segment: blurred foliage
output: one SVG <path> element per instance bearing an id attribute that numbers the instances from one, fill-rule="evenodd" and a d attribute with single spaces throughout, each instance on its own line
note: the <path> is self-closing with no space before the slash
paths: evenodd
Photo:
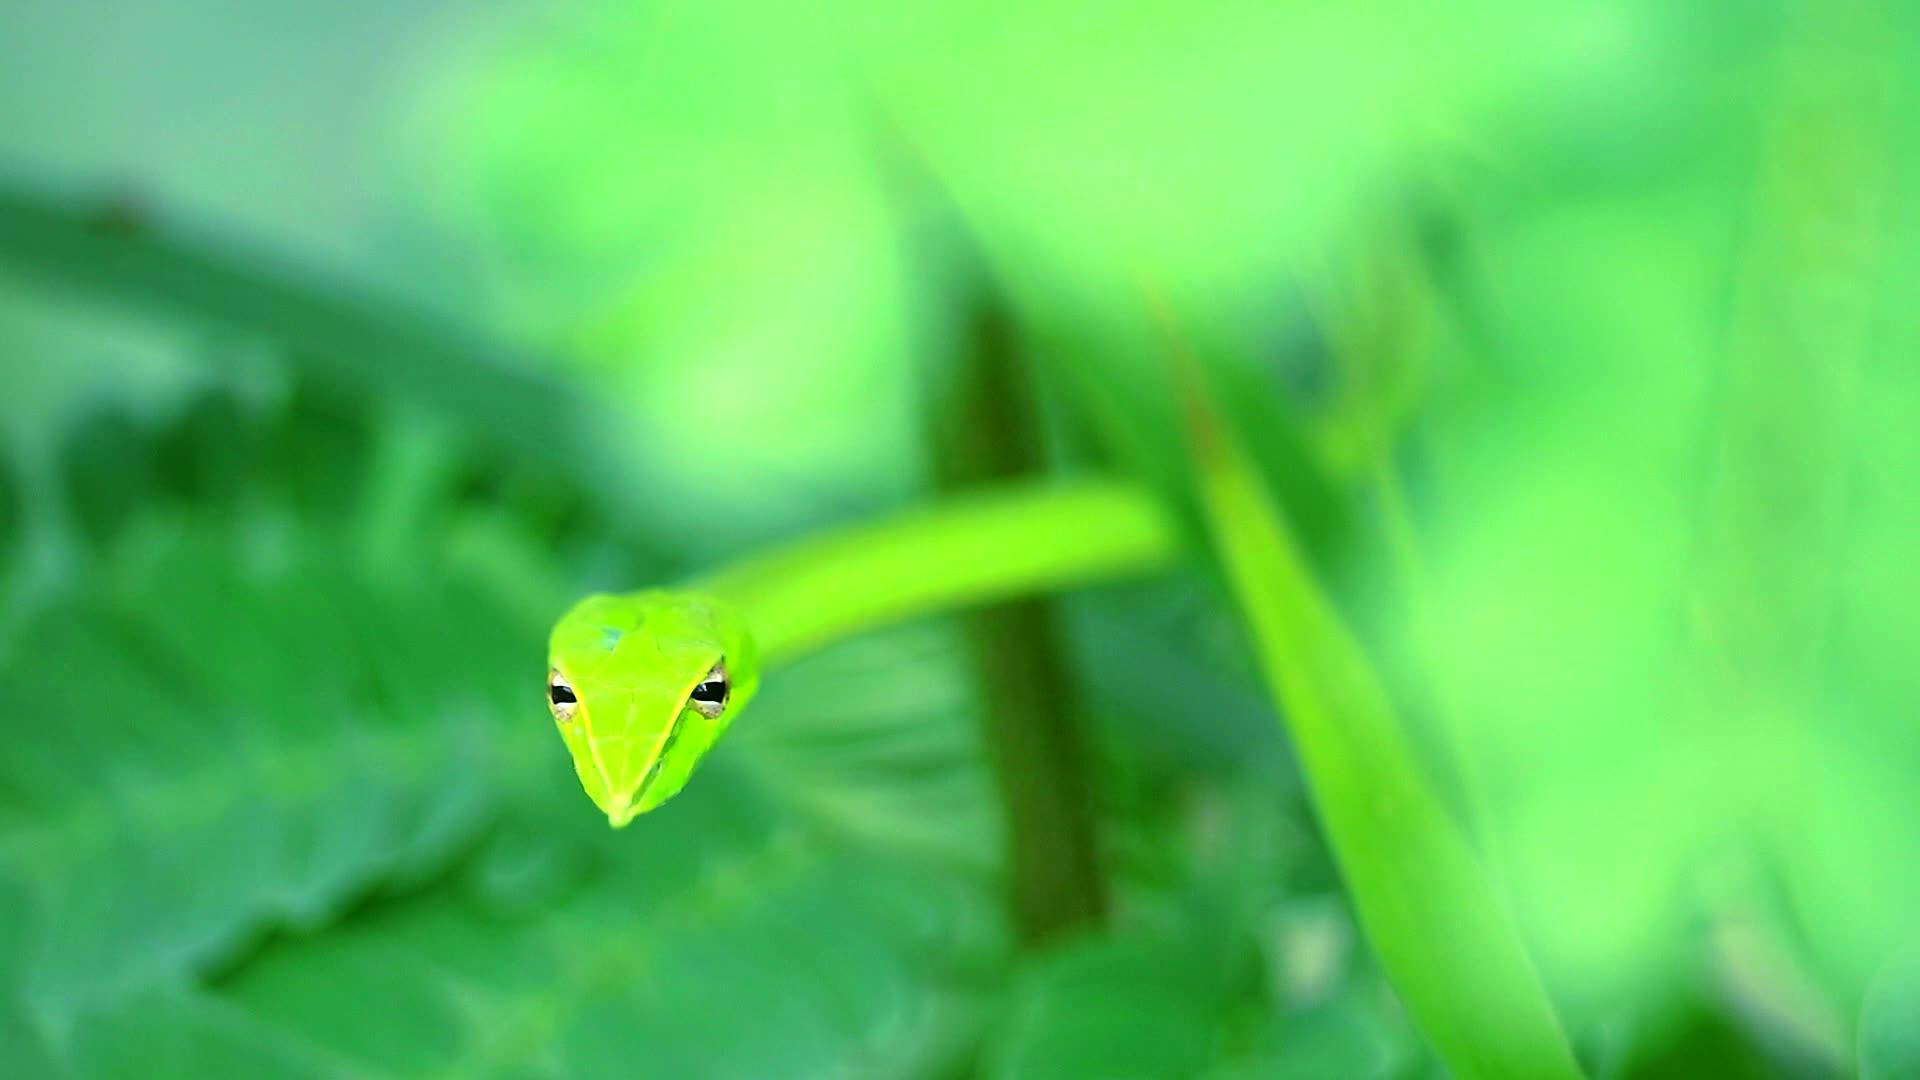
<path id="1" fill-rule="evenodd" d="M 1920 427 L 1919 220 L 1920 14 L 1884 0 L 1570 4 L 844 5 L 548 3 L 285 5 L 0 5 L 0 1062 L 9 1075 L 562 1075 L 1427 1076 L 1438 1068 L 1365 948 L 1214 567 L 1065 600 L 1116 907 L 1108 929 L 1029 955 L 1012 947 L 970 667 L 944 622 L 849 642 L 780 674 L 696 786 L 642 827 L 612 835 L 578 796 L 538 699 L 542 634 L 578 591 L 664 581 L 820 525 L 883 512 L 930 490 L 922 417 L 976 274 L 998 284 L 1043 394 L 1054 468 L 1122 470 L 1193 509 L 1150 290 L 1178 312 L 1331 601 L 1357 634 L 1512 915 L 1589 1073 L 1602 1076 L 1913 1074 L 1916 805 Z"/>
<path id="2" fill-rule="evenodd" d="M 1175 380 L 1190 430 L 1191 457 L 1213 544 L 1251 638 L 1276 709 L 1282 714 L 1319 822 L 1335 855 L 1359 924 L 1400 996 L 1451 1071 L 1464 1075 L 1492 1077 L 1577 1077 L 1581 1073 L 1534 965 L 1478 853 L 1416 758 L 1406 725 L 1365 653 L 1322 590 L 1283 508 L 1272 498 L 1240 439 L 1226 423 L 1200 368 L 1176 350 Z"/>

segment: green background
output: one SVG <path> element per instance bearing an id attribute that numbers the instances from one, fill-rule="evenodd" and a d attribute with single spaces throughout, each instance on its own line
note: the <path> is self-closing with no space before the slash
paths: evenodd
<path id="1" fill-rule="evenodd" d="M 1028 949 L 1005 915 L 1000 811 L 981 743 L 982 678 L 954 625 L 935 619 L 852 640 L 779 674 L 683 797 L 616 834 L 580 795 L 540 700 L 545 628 L 577 593 L 671 581 L 781 540 L 936 499 L 933 431 L 983 315 L 1003 321 L 1040 394 L 1050 471 L 1124 474 L 1185 498 L 1151 294 L 1233 395 L 1234 410 L 1517 921 L 1583 1063 L 1594 1076 L 1920 1075 L 1920 978 L 1908 945 L 1920 889 L 1920 557 L 1920 212 L 1920 13 L 1897 2 L 1008 4 L 136 3 L 0 1 L 0 1070 L 11 1076 L 1433 1076 L 1440 1069 L 1368 956 L 1218 575 L 1198 554 L 1177 573 L 1060 602 L 1113 908 L 1106 927 Z"/>

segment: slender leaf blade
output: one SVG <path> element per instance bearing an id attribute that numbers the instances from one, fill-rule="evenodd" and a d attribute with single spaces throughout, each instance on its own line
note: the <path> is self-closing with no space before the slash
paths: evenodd
<path id="1" fill-rule="evenodd" d="M 1211 537 L 1253 639 L 1267 684 L 1288 728 L 1322 826 L 1330 841 L 1367 938 L 1412 1015 L 1450 1067 L 1461 1077 L 1573 1077 L 1582 1075 L 1525 946 L 1465 835 L 1421 769 L 1385 688 L 1360 647 L 1314 578 L 1284 513 L 1269 496 L 1249 458 L 1220 420 L 1197 376 L 1183 386 L 1189 444 Z"/>

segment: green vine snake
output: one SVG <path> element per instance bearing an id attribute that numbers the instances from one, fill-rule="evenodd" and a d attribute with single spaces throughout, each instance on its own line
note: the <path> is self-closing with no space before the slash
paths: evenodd
<path id="1" fill-rule="evenodd" d="M 585 597 L 559 620 L 550 640 L 549 702 L 583 788 L 616 829 L 677 794 L 758 689 L 762 673 L 816 647 L 887 622 L 1158 569 L 1174 561 L 1182 538 L 1171 513 L 1144 487 L 1109 482 L 1015 489 L 941 503 L 935 508 L 803 541 L 679 588 Z M 1356 642 L 1316 586 L 1279 512 L 1232 438 L 1204 416 L 1195 421 L 1192 446 L 1209 533 L 1244 614 L 1277 705 L 1282 705 L 1317 810 L 1369 941 L 1401 997 L 1455 1076 L 1577 1078 L 1582 1074 L 1526 949 L 1466 835 L 1423 775 L 1390 700 Z"/>
<path id="2" fill-rule="evenodd" d="M 616 828 L 677 794 L 757 691 L 764 670 L 853 633 L 896 621 L 1039 591 L 1058 591 L 1170 564 L 1180 546 L 1175 527 L 1158 501 L 1143 488 L 1116 482 L 1082 482 L 1069 485 L 1030 486 L 943 502 L 937 507 L 810 539 L 721 571 L 681 588 L 586 596 L 560 618 L 551 635 L 547 700 L 584 790 Z"/>

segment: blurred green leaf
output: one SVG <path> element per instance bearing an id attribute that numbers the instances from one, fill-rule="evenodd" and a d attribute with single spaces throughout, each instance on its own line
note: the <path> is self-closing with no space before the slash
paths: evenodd
<path id="1" fill-rule="evenodd" d="M 95 544 L 107 540 L 125 524 L 152 483 L 151 466 L 138 426 L 120 409 L 109 406 L 89 414 L 70 429 L 70 452 L 62 456 L 67 469 L 64 486 L 71 494 L 71 506 L 83 537 Z"/>
<path id="2" fill-rule="evenodd" d="M 535 373 L 521 360 L 401 307 L 338 289 L 158 226 L 141 208 L 104 205 L 92 211 L 15 188 L 0 189 L 0 262 L 38 286 L 246 336 L 287 348 L 295 361 L 367 390 L 389 391 L 431 413 L 458 418 L 461 428 L 481 441 L 511 448 L 519 456 L 564 467 L 578 484 L 619 506 L 629 506 L 623 489 L 611 480 L 617 464 L 632 470 L 641 463 L 623 458 L 624 443 L 614 438 L 619 421 L 596 401 Z"/>
<path id="3" fill-rule="evenodd" d="M 715 798 L 702 798 L 633 844 L 591 833 L 594 867 L 585 883 L 531 909 L 500 908 L 484 891 L 460 879 L 364 914 L 340 928 L 277 948 L 209 989 L 99 1018 L 78 1030 L 76 1059 L 84 1075 L 113 1075 L 156 1050 L 175 1054 L 180 1076 L 209 1054 L 299 1075 L 429 1074 L 436 1075 L 593 1075 L 634 1071 L 722 1076 L 805 1075 L 914 1075 L 949 1055 L 971 1020 L 965 967 L 993 954 L 993 939 L 978 930 L 981 896 L 932 890 L 895 867 L 832 854 L 778 825 L 774 809 L 718 777 Z M 535 810 L 528 823 L 568 836 L 579 815 L 551 816 Z M 154 1047 L 155 1029 L 178 1029 Z"/>
<path id="4" fill-rule="evenodd" d="M 0 456 L 0 596 L 6 596 L 19 567 L 21 552 L 25 545 L 26 517 L 21 488 L 10 458 Z"/>
<path id="5" fill-rule="evenodd" d="M 1903 1080 L 1920 1076 L 1920 951 L 1910 947 L 1895 955 L 1873 979 L 1863 1003 L 1858 1024 L 1857 1066 L 1862 1080 Z"/>
<path id="6" fill-rule="evenodd" d="M 1186 794 L 1162 792 L 1156 804 L 1123 810 L 1116 930 L 1075 939 L 1023 963 L 987 1047 L 986 1068 L 991 1075 L 1136 1077 L 1409 1076 L 1431 1061 L 1386 984 L 1357 948 L 1352 923 L 1332 875 L 1317 864 L 1325 855 L 1305 848 L 1310 827 L 1290 802 L 1278 798 L 1270 781 L 1246 776 L 1224 787 Z M 1174 869 L 1154 864 L 1170 850 L 1183 859 Z M 1171 832 L 1145 836 L 1143 815 Z"/>
<path id="7" fill-rule="evenodd" d="M 1291 775 L 1284 767 L 1287 751 L 1271 720 L 1271 712 L 1233 614 L 1202 582 L 1180 577 L 1087 591 L 1064 600 L 1078 662 L 1088 674 L 1086 693 L 1115 754 L 1123 750 L 1157 781 L 1231 775 L 1246 771 L 1259 772 L 1281 783 L 1291 783 Z"/>
<path id="8" fill-rule="evenodd" d="M 911 1074 L 960 1052 L 1005 943 L 984 879 L 988 825 L 964 697 L 919 698 L 926 669 L 960 671 L 943 634 L 873 641 L 792 672 L 800 702 L 762 704 L 772 740 L 745 737 L 695 793 L 632 834 L 613 834 L 580 807 L 525 672 L 542 628 L 499 607 L 489 588 L 454 571 L 383 573 L 311 528 L 279 533 L 148 525 L 130 535 L 103 586 L 43 611 L 0 670 L 0 699 L 15 736 L 0 742 L 0 888 L 21 894 L 18 954 L 0 953 L 0 978 L 56 1056 L 84 1076 L 143 1068 L 180 1076 L 215 1067 L 326 1075 L 375 1071 L 604 1071 L 642 1047 L 659 1067 L 751 1076 L 789 1065 L 804 1071 Z M 804 709 L 847 681 L 876 690 L 875 664 L 917 697 L 870 697 L 865 718 Z M 22 736 L 52 686 L 70 686 L 87 704 L 30 739 Z M 756 1018 L 758 1037 L 739 1038 L 741 1010 Z"/>
<path id="9" fill-rule="evenodd" d="M 1177 1078 L 1199 1076 L 1221 1059 L 1230 1040 L 1230 1011 L 1251 971 L 1235 969 L 1217 949 L 1195 948 L 1193 942 L 1133 935 L 1087 940 L 1060 948 L 1022 979 L 1012 995 L 1005 1031 L 984 1069 L 987 1076 L 1008 1078 L 1047 1077 Z"/>
<path id="10" fill-rule="evenodd" d="M 1390 980 L 1449 1067 L 1462 1075 L 1528 1077 L 1581 1075 L 1550 1002 L 1506 908 L 1460 825 L 1437 796 L 1371 663 L 1315 581 L 1285 516 L 1272 501 L 1230 428 L 1224 426 L 1195 368 L 1175 366 L 1187 410 L 1193 459 L 1215 544 L 1261 660 L 1275 704 L 1284 715 L 1314 806 L 1370 943 Z"/>
<path id="11" fill-rule="evenodd" d="M 5 813 L 0 839 L 0 874 L 24 892 L 28 947 L 13 975 L 45 1015 L 60 1019 L 92 1001 L 214 967 L 271 925 L 313 926 L 379 882 L 431 873 L 483 826 L 501 773 L 526 760 L 532 733 L 515 755 L 497 722 L 523 697 L 512 660 L 538 647 L 538 637 L 501 619 L 484 592 L 449 576 L 393 581 L 356 570 L 353 554 L 315 535 L 302 536 L 296 551 L 261 549 L 253 537 L 189 530 L 147 536 L 103 587 L 45 609 L 17 638 L 0 673 L 0 694 L 13 735 L 0 744 Z M 74 699 L 58 724 L 44 723 L 49 692 Z"/>
<path id="12" fill-rule="evenodd" d="M 749 1077 L 804 1058 L 822 1070 L 914 1074 L 964 1053 L 1006 948 L 987 885 L 994 831 L 969 710 L 974 707 L 950 633 L 928 626 L 857 642 L 794 667 L 694 795 L 637 833 L 616 837 L 580 805 L 536 691 L 542 632 L 565 598 L 562 569 L 528 537 L 580 535 L 568 480 L 537 483 L 524 465 L 431 442 L 423 459 L 391 418 L 337 385 L 304 381 L 259 401 L 216 379 L 157 422 L 118 404 L 66 432 L 59 488 L 97 524 L 69 538 L 89 573 L 50 588 L 0 656 L 0 893 L 12 901 L 0 945 L 0 1036 L 32 1075 L 197 1075 L 205 1069 L 299 1075 L 426 1071 L 601 1069 L 629 1054 L 637 1031 L 657 1062 L 708 1062 Z M 415 984 L 390 961 L 421 942 L 436 943 Z M 764 1039 L 731 1038 L 742 1007 L 764 1021 Z M 744 998 L 748 975 L 766 979 L 764 999 Z M 49 693 L 75 699 L 47 724 Z M 528 978 L 573 972 L 555 986 Z"/>
<path id="13" fill-rule="evenodd" d="M 1440 1066 L 1424 1059 L 1384 985 L 1350 987 L 1324 1000 L 1274 1019 L 1260 1032 L 1254 1049 L 1241 1060 L 1227 1065 L 1210 1074 L 1220 1080 L 1266 1078 L 1273 1080 L 1308 1080 L 1335 1075 L 1350 1077 L 1416 1077 L 1440 1074 Z"/>

